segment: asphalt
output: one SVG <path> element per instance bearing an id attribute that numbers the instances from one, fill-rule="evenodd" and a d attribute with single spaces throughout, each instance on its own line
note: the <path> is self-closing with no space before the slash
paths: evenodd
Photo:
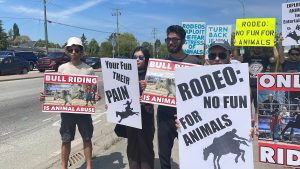
<path id="1" fill-rule="evenodd" d="M 97 163 L 97 156 L 102 156 L 108 153 L 110 149 L 116 149 L 116 151 L 119 151 L 119 148 L 113 148 L 119 144 L 125 149 L 126 145 L 126 139 L 121 139 L 116 136 L 113 131 L 115 124 L 106 122 L 106 116 L 102 116 L 104 124 L 99 131 L 97 131 L 98 134 L 93 139 L 93 146 L 94 144 L 93 153 L 93 168 L 102 168 L 101 164 Z M 79 146 L 73 149 L 69 159 L 73 165 L 69 169 L 82 168 L 84 165 L 84 161 L 82 148 L 83 147 Z M 22 75 L 18 75 L 0 76 L 0 81 L 7 81 L 27 79 L 43 77 L 44 74 L 39 72 L 34 72 Z M 257 139 L 254 142 L 254 159 L 255 169 L 287 169 L 288 167 L 264 164 L 258 162 L 257 154 Z M 37 166 L 36 169 L 55 169 L 60 168 L 60 154 L 50 159 L 46 162 L 44 162 Z M 175 144 L 174 146 L 175 152 L 173 151 L 172 155 L 175 163 L 179 165 L 178 154 L 178 146 Z M 124 163 L 127 163 L 126 152 L 125 150 L 122 150 Z M 157 148 L 155 145 L 156 157 L 157 159 Z M 120 166 L 119 168 L 127 169 L 128 165 L 126 168 Z M 178 169 L 177 166 L 172 169 Z M 153 143 L 156 144 L 156 139 Z M 99 69 L 95 72 L 102 70 Z M 156 167 L 157 169 L 160 167 Z"/>

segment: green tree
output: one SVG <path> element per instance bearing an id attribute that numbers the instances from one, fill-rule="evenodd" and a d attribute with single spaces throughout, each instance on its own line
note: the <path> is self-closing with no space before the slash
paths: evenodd
<path id="1" fill-rule="evenodd" d="M 43 40 L 40 39 L 36 42 L 35 47 L 45 47 L 46 46 L 46 42 L 47 41 Z M 61 46 L 59 44 L 51 42 L 48 42 L 48 47 L 51 48 L 61 48 Z"/>
<path id="2" fill-rule="evenodd" d="M 20 36 L 19 29 L 18 25 L 15 23 L 14 22 L 13 29 L 13 40 L 17 39 L 16 38 L 16 37 Z"/>
<path id="3" fill-rule="evenodd" d="M 17 36 L 13 41 L 13 45 L 17 45 L 16 46 L 21 44 L 29 42 L 31 40 L 28 36 L 24 35 L 20 36 Z"/>
<path id="4" fill-rule="evenodd" d="M 4 30 L 2 26 L 3 25 L 1 19 L 0 22 L 0 50 L 3 50 L 7 48 L 8 44 L 8 40 L 6 39 L 8 39 L 7 35 Z"/>
<path id="5" fill-rule="evenodd" d="M 100 57 L 112 57 L 112 52 L 113 48 L 110 41 L 108 40 L 106 41 L 101 43 L 100 48 Z"/>
<path id="6" fill-rule="evenodd" d="M 167 45 L 164 43 L 160 45 L 160 50 L 158 56 L 158 58 L 163 59 L 165 59 L 166 58 L 168 54 Z"/>
<path id="7" fill-rule="evenodd" d="M 94 38 L 92 39 L 91 40 L 88 45 L 87 52 L 86 50 L 87 55 L 92 56 L 99 56 L 99 52 L 100 48 L 98 43 Z"/>
<path id="8" fill-rule="evenodd" d="M 137 39 L 135 38 L 133 34 L 129 33 L 124 33 L 120 35 L 117 38 L 117 43 L 119 43 L 119 47 L 120 53 L 119 55 L 122 56 L 130 57 L 132 54 L 133 49 L 138 45 Z"/>
<path id="9" fill-rule="evenodd" d="M 117 43 L 118 45 L 119 43 L 119 49 L 120 53 L 119 55 L 122 56 L 130 57 L 134 48 L 138 45 L 137 39 L 135 38 L 133 34 L 126 32 L 127 33 L 120 34 L 116 37 Z M 112 42 L 111 44 L 113 37 L 114 39 L 115 35 L 116 34 L 112 33 L 105 42 L 101 43 L 100 50 L 100 56 L 103 57 L 108 57 L 108 56 L 112 57 L 112 49 L 113 51 Z M 115 56 L 117 56 L 118 55 L 117 51 L 117 44 L 114 49 L 115 51 Z"/>
<path id="10" fill-rule="evenodd" d="M 84 32 L 81 37 L 81 40 L 83 44 L 84 49 L 87 51 L 88 49 L 87 50 L 88 46 L 88 42 L 87 39 L 84 34 Z"/>

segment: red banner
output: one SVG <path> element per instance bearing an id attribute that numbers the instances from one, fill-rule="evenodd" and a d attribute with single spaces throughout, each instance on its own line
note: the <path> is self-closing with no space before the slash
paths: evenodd
<path id="1" fill-rule="evenodd" d="M 298 73 L 266 73 L 262 74 L 258 74 L 258 90 L 263 90 L 282 91 L 300 91 L 300 74 Z"/>
<path id="2" fill-rule="evenodd" d="M 294 145 L 282 143 L 278 143 L 270 142 L 259 141 L 258 145 L 259 151 L 259 155 L 258 157 L 260 162 L 272 164 L 282 165 L 285 166 L 296 167 L 296 168 L 300 167 L 300 148 L 298 145 Z"/>

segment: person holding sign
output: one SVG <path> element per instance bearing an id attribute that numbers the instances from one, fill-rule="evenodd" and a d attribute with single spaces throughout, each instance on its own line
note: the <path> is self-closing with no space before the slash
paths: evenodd
<path id="1" fill-rule="evenodd" d="M 130 169 L 154 169 L 154 157 L 153 142 L 155 129 L 154 124 L 154 108 L 152 104 L 145 103 L 141 103 L 142 127 L 142 129 L 139 129 L 131 127 L 127 127 L 127 139 L 128 137 L 127 152 L 128 160 Z M 145 77 L 150 56 L 149 50 L 147 48 L 139 46 L 134 50 L 132 58 L 137 60 L 138 68 L 138 72 L 140 83 L 141 83 L 140 88 L 140 96 L 145 88 Z M 126 104 L 129 110 L 131 102 L 127 101 Z"/>
<path id="2" fill-rule="evenodd" d="M 209 50 L 208 59 L 204 65 L 209 65 L 226 64 L 230 64 L 231 62 L 232 52 L 231 54 L 232 49 L 230 45 L 227 41 L 221 40 L 216 40 L 209 46 Z M 235 60 L 235 63 L 239 61 Z"/>
<path id="3" fill-rule="evenodd" d="M 65 113 L 61 113 L 61 125 L 60 132 L 62 141 L 61 152 L 61 169 L 68 169 L 68 161 L 71 150 L 71 143 L 74 139 L 76 128 L 76 124 L 83 140 L 84 153 L 86 161 L 86 169 L 91 169 L 92 161 L 92 144 L 91 139 L 93 135 L 93 126 L 92 119 L 90 114 L 79 114 Z M 58 69 L 58 73 L 62 74 L 85 75 L 93 75 L 95 74 L 92 68 L 80 60 L 83 55 L 84 51 L 81 39 L 77 37 L 72 37 L 68 39 L 65 49 L 66 54 L 70 57 L 70 61 L 66 63 L 61 65 Z M 46 98 L 42 91 L 40 95 L 40 100 L 42 101 Z M 100 96 L 97 91 L 95 98 L 96 101 L 100 100 Z"/>
<path id="4" fill-rule="evenodd" d="M 248 57 L 243 58 L 243 63 L 248 63 L 249 67 L 250 84 L 251 94 L 251 103 L 253 100 L 254 108 L 255 106 L 255 111 L 252 115 L 253 122 L 256 122 L 256 124 L 258 120 L 258 116 L 257 109 L 258 108 L 257 101 L 257 77 L 258 73 L 262 73 L 266 72 L 267 68 L 267 67 L 271 67 L 271 64 L 277 61 L 279 57 L 279 55 L 276 46 L 273 47 L 273 52 L 274 60 L 272 56 L 271 58 L 266 57 L 264 52 L 263 47 L 252 47 L 252 49 L 250 53 L 250 56 Z"/>
<path id="5" fill-rule="evenodd" d="M 159 150 L 159 156 L 161 167 L 161 169 L 171 169 L 171 163 L 170 159 L 174 140 L 177 136 L 176 125 L 175 127 L 175 122 L 177 111 L 175 107 L 171 107 L 159 105 L 157 111 L 158 138 Z M 172 61 L 192 63 L 196 64 L 200 64 L 200 59 L 196 57 L 185 54 L 182 47 L 185 42 L 186 33 L 182 26 L 176 25 L 172 25 L 167 28 L 167 37 L 165 40 L 169 54 L 166 59 Z"/>

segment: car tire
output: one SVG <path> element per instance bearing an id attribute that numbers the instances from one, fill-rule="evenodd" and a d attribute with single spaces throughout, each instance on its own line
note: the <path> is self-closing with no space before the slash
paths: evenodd
<path id="1" fill-rule="evenodd" d="M 28 69 L 27 68 L 23 68 L 21 74 L 28 74 Z"/>
<path id="2" fill-rule="evenodd" d="M 40 73 L 41 72 L 45 72 L 45 69 L 38 69 Z"/>

